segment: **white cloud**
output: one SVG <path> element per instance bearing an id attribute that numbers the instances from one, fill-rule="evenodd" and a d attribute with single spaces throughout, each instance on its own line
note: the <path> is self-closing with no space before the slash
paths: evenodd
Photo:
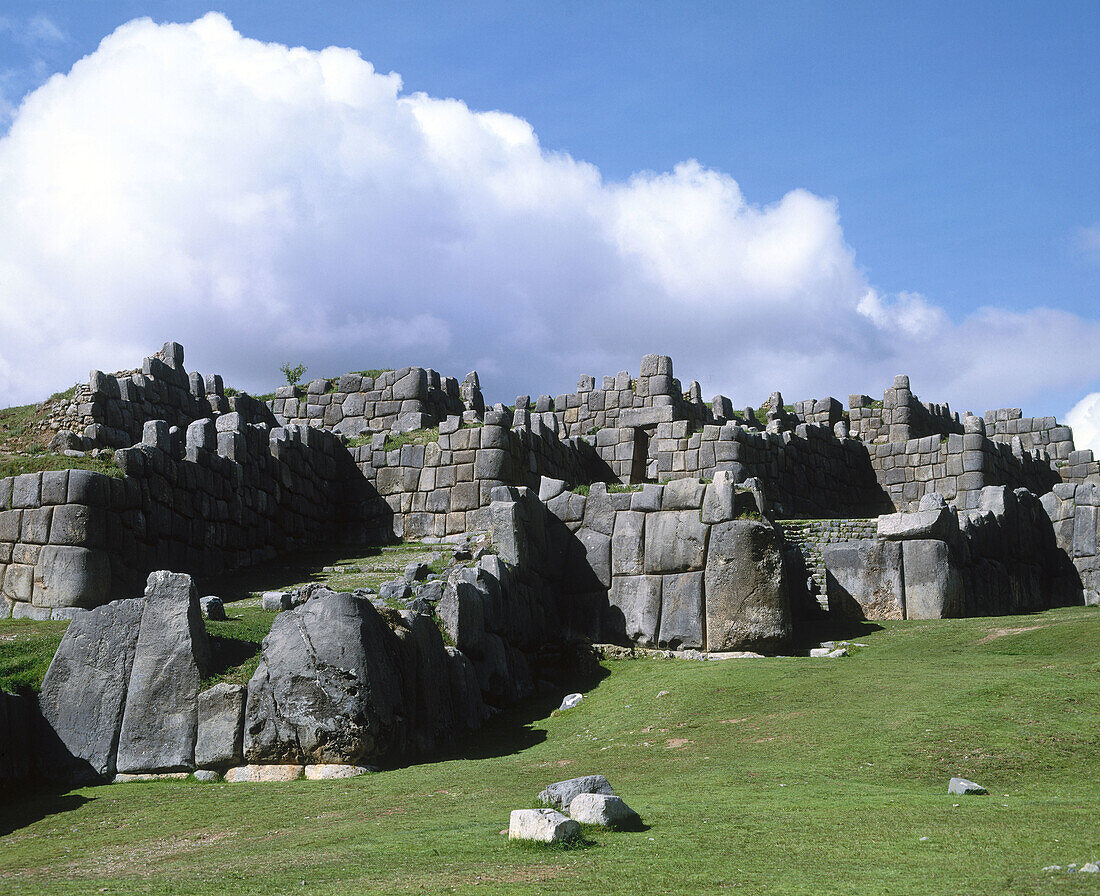
<path id="1" fill-rule="evenodd" d="M 1092 449 L 1095 455 L 1100 457 L 1100 392 L 1094 392 L 1081 399 L 1066 415 L 1066 423 L 1072 428 L 1074 435 L 1074 444 L 1077 449 Z"/>
<path id="2" fill-rule="evenodd" d="M 404 93 L 399 75 L 378 73 L 352 50 L 292 48 L 245 39 L 221 15 L 211 14 L 187 26 L 134 21 L 117 30 L 93 53 L 25 98 L 0 146 L 0 403 L 34 400 L 85 375 L 88 368 L 125 369 L 170 338 L 188 346 L 188 368 L 220 372 L 239 387 L 262 390 L 276 386 L 282 361 L 307 362 L 311 376 L 374 367 L 421 363 L 460 377 L 476 365 L 491 398 L 572 389 L 578 374 L 636 370 L 642 353 L 671 353 L 679 376 L 754 405 L 777 387 L 793 398 L 879 390 L 904 370 L 924 399 L 1018 404 L 1045 389 L 1078 383 L 1100 325 L 1057 311 L 978 311 L 970 321 L 952 322 L 941 308 L 919 294 L 880 295 L 867 281 L 843 235 L 836 202 L 797 188 L 767 207 L 748 202 L 733 177 L 689 160 L 664 173 L 641 172 L 622 183 L 605 183 L 596 167 L 541 147 L 530 123 L 502 112 L 474 112 L 459 101 Z"/>
<path id="3" fill-rule="evenodd" d="M 1100 222 L 1091 226 L 1078 228 L 1075 239 L 1075 246 L 1080 255 L 1091 261 L 1100 262 Z"/>

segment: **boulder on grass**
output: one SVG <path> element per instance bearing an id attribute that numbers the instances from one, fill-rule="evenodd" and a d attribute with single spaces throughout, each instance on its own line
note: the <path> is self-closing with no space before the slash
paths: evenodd
<path id="1" fill-rule="evenodd" d="M 578 794 L 587 793 L 614 795 L 613 789 L 604 775 L 589 775 L 575 778 L 551 784 L 538 795 L 538 800 L 543 804 L 567 813 L 573 800 Z"/>
<path id="2" fill-rule="evenodd" d="M 509 839 L 542 842 L 552 842 L 566 840 L 579 835 L 580 827 L 577 822 L 550 808 L 534 809 L 513 810 L 510 815 L 509 832 Z"/>
<path id="3" fill-rule="evenodd" d="M 639 816 L 619 796 L 593 793 L 583 793 L 577 795 L 571 802 L 569 813 L 572 819 L 583 824 L 590 824 L 616 828 L 637 825 L 640 821 Z"/>
<path id="4" fill-rule="evenodd" d="M 961 777 L 952 777 L 949 782 L 948 793 L 952 795 L 983 795 L 988 793 L 987 789 L 977 783 Z"/>

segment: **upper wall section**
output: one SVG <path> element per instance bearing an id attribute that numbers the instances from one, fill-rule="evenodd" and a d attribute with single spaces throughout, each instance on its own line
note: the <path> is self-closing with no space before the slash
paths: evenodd
<path id="1" fill-rule="evenodd" d="M 281 424 L 307 424 L 340 432 L 352 437 L 396 428 L 404 431 L 436 425 L 450 415 L 461 415 L 468 410 L 479 416 L 485 410 L 476 372 L 471 373 L 461 385 L 454 377 L 442 377 L 434 370 L 417 367 L 408 367 L 398 370 L 379 371 L 376 376 L 369 373 L 351 373 L 331 380 L 317 379 L 302 387 L 282 386 L 268 406 Z"/>

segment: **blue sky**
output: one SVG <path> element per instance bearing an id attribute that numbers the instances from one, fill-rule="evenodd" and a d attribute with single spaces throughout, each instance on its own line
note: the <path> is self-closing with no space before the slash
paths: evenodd
<path id="1" fill-rule="evenodd" d="M 639 171 L 659 175 L 690 159 L 735 181 L 748 207 L 767 210 L 795 190 L 835 204 L 838 232 L 852 255 L 848 278 L 859 275 L 894 311 L 912 295 L 933 309 L 930 329 L 951 324 L 950 346 L 930 358 L 931 331 L 905 350 L 858 348 L 898 326 L 896 315 L 871 316 L 881 332 L 856 337 L 843 350 L 802 365 L 792 362 L 814 333 L 795 338 L 758 383 L 745 368 L 726 365 L 718 342 L 700 349 L 696 370 L 684 339 L 672 339 L 678 374 L 755 404 L 766 395 L 738 393 L 742 382 L 760 391 L 766 379 L 795 399 L 813 394 L 882 391 L 888 371 L 908 370 L 921 397 L 979 410 L 996 403 L 1024 404 L 1026 413 L 1064 413 L 1085 394 L 1100 390 L 1100 360 L 1082 343 L 1054 356 L 1067 333 L 1091 337 L 1100 329 L 1100 3 L 476 3 L 344 3 L 26 2 L 7 0 L 0 21 L 0 84 L 11 124 L 21 97 L 55 72 L 65 73 L 120 25 L 141 15 L 159 22 L 190 22 L 214 7 L 247 39 L 319 50 L 330 45 L 353 48 L 380 73 L 399 72 L 404 93 L 459 99 L 474 111 L 500 110 L 529 122 L 544 153 L 565 153 L 596 168 L 603 184 L 628 183 Z M 506 400 L 521 389 L 565 391 L 581 372 L 614 373 L 542 346 L 528 344 L 525 368 L 503 358 L 503 345 L 475 352 L 454 319 L 444 317 L 451 340 L 419 343 L 427 362 L 478 363 Z M 685 312 L 730 328 L 729 352 L 801 325 L 797 301 L 781 299 L 772 318 L 760 311 L 771 298 L 744 299 L 754 310 L 727 319 L 715 303 L 743 301 L 733 293 L 686 306 Z M 1010 316 L 972 375 L 946 371 L 960 354 L 983 339 L 972 317 L 982 307 Z M 653 318 L 651 328 L 625 326 L 621 364 L 636 370 L 639 346 L 662 350 L 663 321 Z M 316 344 L 302 349 L 316 374 L 325 363 L 365 348 Z M 611 334 L 591 341 L 597 362 L 620 362 L 620 352 Z M 227 372 L 258 389 L 264 374 L 254 364 Z M 1068 314 L 1051 333 L 1037 307 Z M 192 338 L 188 353 L 218 366 Z M 760 350 L 752 353 L 752 371 L 769 362 Z M 120 349 L 101 337 L 83 348 Z M 22 395 L 28 384 L 11 380 L 8 391 Z M 550 317 L 532 326 L 555 327 Z"/>

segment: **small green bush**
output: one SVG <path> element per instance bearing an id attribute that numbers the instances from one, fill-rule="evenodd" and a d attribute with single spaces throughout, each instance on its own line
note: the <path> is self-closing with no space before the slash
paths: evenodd
<path id="1" fill-rule="evenodd" d="M 292 387 L 299 384 L 307 369 L 306 365 L 302 364 L 291 366 L 290 362 L 286 362 L 280 367 L 280 371 L 284 374 L 287 384 Z"/>

